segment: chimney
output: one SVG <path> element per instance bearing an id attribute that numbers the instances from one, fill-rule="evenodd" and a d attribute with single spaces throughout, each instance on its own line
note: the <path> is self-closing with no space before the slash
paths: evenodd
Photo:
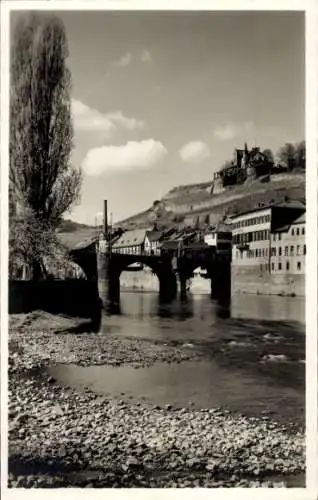
<path id="1" fill-rule="evenodd" d="M 107 200 L 104 200 L 104 235 L 107 236 L 108 230 L 108 219 L 107 204 Z"/>

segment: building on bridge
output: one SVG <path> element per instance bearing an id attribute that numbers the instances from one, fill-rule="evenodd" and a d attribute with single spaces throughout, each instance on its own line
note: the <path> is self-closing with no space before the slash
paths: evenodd
<path id="1" fill-rule="evenodd" d="M 163 233 L 159 231 L 147 231 L 145 237 L 144 246 L 144 250 L 146 254 L 153 255 L 159 255 L 160 253 L 160 247 L 161 239 L 163 235 Z"/>
<path id="2" fill-rule="evenodd" d="M 193 231 L 189 232 L 185 231 L 179 231 L 168 235 L 167 237 L 163 236 L 160 247 L 162 252 L 169 252 L 172 256 L 173 254 L 177 255 L 179 251 L 185 246 L 197 242 L 198 235 L 197 231 Z"/>
<path id="3" fill-rule="evenodd" d="M 140 254 L 144 253 L 145 246 L 145 242 L 147 231 L 146 229 L 135 229 L 137 230 L 132 230 L 124 232 L 115 242 L 112 246 L 112 250 L 114 253 L 129 254 Z"/>
<path id="4" fill-rule="evenodd" d="M 232 233 L 232 290 L 250 293 L 280 294 L 287 295 L 305 295 L 305 257 L 306 253 L 305 232 L 305 206 L 299 202 L 287 201 L 283 203 L 266 206 L 258 207 L 252 211 L 241 213 L 231 217 Z"/>
<path id="5" fill-rule="evenodd" d="M 232 251 L 232 235 L 231 226 L 226 224 L 220 224 L 206 231 L 204 235 L 204 241 L 207 245 L 215 247 L 218 254 L 227 254 L 231 255 Z"/>

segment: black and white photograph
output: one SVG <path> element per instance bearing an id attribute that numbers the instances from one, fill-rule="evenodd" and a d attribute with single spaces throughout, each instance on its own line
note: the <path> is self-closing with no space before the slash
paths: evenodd
<path id="1" fill-rule="evenodd" d="M 310 162 L 306 116 L 307 13 L 303 10 L 227 10 L 133 9 L 134 2 L 124 8 L 76 8 L 77 2 L 27 2 L 6 1 L 1 6 L 1 24 L 7 35 L 6 51 L 2 45 L 2 105 L 6 101 L 1 123 L 2 185 L 2 222 L 7 212 L 8 230 L 1 266 L 6 300 L 7 339 L 2 344 L 2 382 L 7 380 L 6 430 L 6 485 L 8 499 L 12 490 L 78 488 L 113 489 L 276 488 L 307 493 L 308 444 L 314 442 L 308 438 L 308 408 L 315 403 L 307 391 L 317 381 L 306 376 L 308 353 L 315 350 L 317 293 L 316 284 L 317 221 L 317 201 L 308 198 L 316 190 L 317 163 Z M 4 100 L 5 80 L 9 93 Z"/>

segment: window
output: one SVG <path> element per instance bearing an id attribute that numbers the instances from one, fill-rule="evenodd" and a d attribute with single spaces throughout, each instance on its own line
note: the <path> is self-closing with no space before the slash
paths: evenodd
<path id="1" fill-rule="evenodd" d="M 302 227 L 302 235 L 306 234 L 305 233 L 305 227 Z"/>
<path id="2" fill-rule="evenodd" d="M 289 267 L 289 263 L 287 260 L 286 265 L 286 269 L 288 272 L 290 265 Z"/>
<path id="3" fill-rule="evenodd" d="M 279 247 L 278 250 L 278 255 L 281 256 L 282 254 L 282 247 Z"/>
<path id="4" fill-rule="evenodd" d="M 256 249 L 255 252 L 255 256 L 258 257 L 258 249 Z"/>
<path id="5" fill-rule="evenodd" d="M 275 266 L 273 262 L 271 265 L 272 271 L 276 270 L 275 269 Z"/>
<path id="6" fill-rule="evenodd" d="M 297 270 L 300 271 L 301 269 L 301 262 L 297 262 Z"/>
<path id="7" fill-rule="evenodd" d="M 278 239 L 280 242 L 282 238 L 282 234 L 280 233 L 278 233 Z"/>
<path id="8" fill-rule="evenodd" d="M 306 244 L 304 244 L 303 247 L 303 254 L 306 255 Z"/>
<path id="9" fill-rule="evenodd" d="M 292 235 L 294 235 L 294 227 L 291 232 Z"/>
<path id="10" fill-rule="evenodd" d="M 290 246 L 290 255 L 293 256 L 294 254 L 294 246 Z"/>
<path id="11" fill-rule="evenodd" d="M 285 246 L 285 256 L 288 256 L 288 246 Z"/>
<path id="12" fill-rule="evenodd" d="M 276 235 L 274 232 L 273 237 L 273 241 L 276 241 Z"/>
<path id="13" fill-rule="evenodd" d="M 282 270 L 282 264 L 280 261 L 278 264 L 278 270 Z"/>
<path id="14" fill-rule="evenodd" d="M 264 271 L 263 270 L 263 267 L 261 263 L 260 265 L 260 272 Z"/>
<path id="15" fill-rule="evenodd" d="M 276 256 L 276 248 L 274 247 L 272 248 L 271 249 L 271 254 L 272 256 Z"/>
<path id="16" fill-rule="evenodd" d="M 299 236 L 299 228 L 297 228 L 296 231 L 296 235 Z"/>
<path id="17" fill-rule="evenodd" d="M 301 246 L 299 245 L 297 245 L 297 252 L 296 250 L 297 255 L 300 255 L 301 251 Z"/>

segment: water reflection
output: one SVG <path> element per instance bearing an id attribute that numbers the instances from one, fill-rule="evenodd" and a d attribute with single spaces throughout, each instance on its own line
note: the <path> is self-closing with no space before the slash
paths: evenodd
<path id="1" fill-rule="evenodd" d="M 237 321 L 244 321 L 244 325 L 248 330 L 257 326 L 267 328 L 269 323 L 276 329 L 284 328 L 284 324 L 288 323 L 299 331 L 304 331 L 305 301 L 299 298 L 268 296 L 256 296 L 238 295 L 229 300 L 218 301 L 211 300 L 210 295 L 190 295 L 185 303 L 177 299 L 168 304 L 161 303 L 157 293 L 133 292 L 122 292 L 120 303 L 109 309 L 107 315 L 103 315 L 101 327 L 101 331 L 112 331 L 123 335 L 159 339 L 168 337 L 188 339 L 208 339 L 228 332 L 237 328 Z"/>

